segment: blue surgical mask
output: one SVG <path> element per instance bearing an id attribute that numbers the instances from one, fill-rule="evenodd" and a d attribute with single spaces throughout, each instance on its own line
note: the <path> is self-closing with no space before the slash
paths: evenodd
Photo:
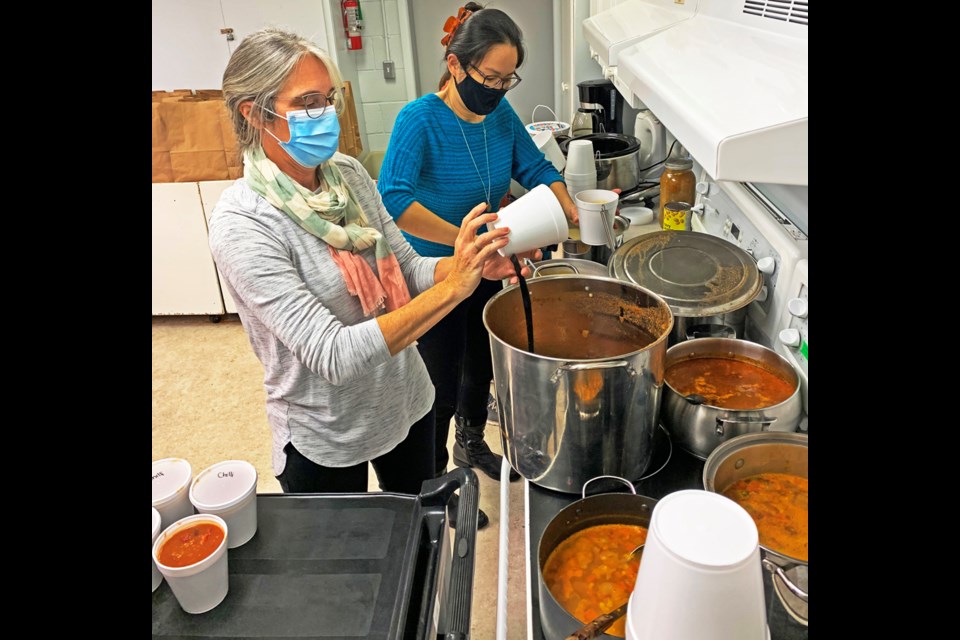
<path id="1" fill-rule="evenodd" d="M 304 167 L 314 168 L 331 158 L 338 148 L 339 144 L 340 128 L 335 109 L 327 108 L 319 118 L 310 118 L 305 110 L 288 111 L 286 117 L 271 111 L 275 115 L 288 121 L 290 141 L 284 142 L 266 128 L 263 129 L 276 139 L 289 156 Z"/>

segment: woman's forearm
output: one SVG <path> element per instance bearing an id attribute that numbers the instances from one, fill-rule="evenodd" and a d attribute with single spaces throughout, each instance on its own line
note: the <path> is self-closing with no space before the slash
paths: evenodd
<path id="1" fill-rule="evenodd" d="M 391 355 L 395 355 L 410 345 L 435 325 L 460 302 L 464 299 L 463 291 L 440 282 L 399 308 L 376 318 Z"/>
<path id="2" fill-rule="evenodd" d="M 404 231 L 420 238 L 441 244 L 453 246 L 456 240 L 459 231 L 458 227 L 442 219 L 419 203 L 415 201 L 396 219 L 397 226 Z"/>

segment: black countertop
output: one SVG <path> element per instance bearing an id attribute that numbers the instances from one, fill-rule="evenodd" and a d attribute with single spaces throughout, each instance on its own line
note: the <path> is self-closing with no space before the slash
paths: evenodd
<path id="1" fill-rule="evenodd" d="M 655 444 L 654 459 L 650 466 L 649 477 L 634 483 L 637 494 L 659 499 L 672 492 L 687 489 L 703 489 L 702 474 L 705 462 L 676 447 L 671 448 L 664 430 L 660 428 Z M 525 482 L 529 512 L 526 541 L 530 550 L 530 565 L 528 569 L 528 597 L 531 601 L 532 640 L 560 640 L 544 638 L 540 622 L 537 561 L 540 536 L 556 514 L 566 506 L 583 498 L 580 494 L 567 494 L 540 487 L 530 482 Z M 767 620 L 772 640 L 807 640 L 808 629 L 793 618 L 787 611 L 774 590 L 770 572 L 763 570 L 763 576 L 767 606 Z M 625 485 L 611 481 L 608 486 L 598 482 L 590 484 L 590 495 L 600 492 L 628 490 Z M 662 470 L 652 473 L 662 466 Z"/>

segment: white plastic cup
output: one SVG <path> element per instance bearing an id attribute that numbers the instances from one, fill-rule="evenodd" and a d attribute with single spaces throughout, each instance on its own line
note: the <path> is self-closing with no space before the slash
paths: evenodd
<path id="1" fill-rule="evenodd" d="M 614 191 L 598 189 L 590 189 L 577 192 L 574 198 L 578 208 L 580 235 L 580 239 L 583 243 L 594 246 L 609 245 L 615 240 L 614 231 L 614 219 L 619 201 L 619 195 Z"/>
<path id="2" fill-rule="evenodd" d="M 743 508 L 719 494 L 700 490 L 685 490 L 672 493 L 659 500 L 652 513 L 645 548 L 627 610 L 626 635 L 627 640 L 766 640 L 767 632 L 763 579 L 757 529 L 753 520 Z"/>
<path id="3" fill-rule="evenodd" d="M 596 172 L 596 168 L 593 144 L 591 140 L 578 140 L 574 139 L 569 142 L 567 147 L 566 170 L 573 174 L 586 174 L 590 172 Z"/>
<path id="4" fill-rule="evenodd" d="M 540 184 L 498 212 L 499 218 L 492 225 L 493 229 L 503 226 L 509 227 L 508 244 L 497 251 L 504 257 L 563 242 L 568 237 L 568 225 L 561 204 L 548 186 Z"/>
<path id="5" fill-rule="evenodd" d="M 224 520 L 212 514 L 196 514 L 179 520 L 163 530 L 153 545 L 153 559 L 183 610 L 188 613 L 197 614 L 211 610 L 222 602 L 228 593 L 229 586 L 227 540 L 229 533 L 228 527 Z M 172 537 L 201 522 L 212 522 L 224 530 L 224 538 L 212 553 L 198 562 L 182 567 L 171 567 L 164 564 L 159 560 L 159 553 L 164 544 Z"/>
<path id="6" fill-rule="evenodd" d="M 542 131 L 533 136 L 533 140 L 536 145 L 544 154 L 547 160 L 551 162 L 558 171 L 562 172 L 566 165 L 566 160 L 552 132 L 548 131 Z"/>
<path id="7" fill-rule="evenodd" d="M 180 458 L 166 458 L 153 462 L 152 496 L 152 505 L 161 515 L 163 529 L 180 519 L 193 514 L 194 510 L 189 498 L 189 490 L 192 478 L 192 468 L 188 461 Z"/>
<path id="8" fill-rule="evenodd" d="M 199 514 L 215 514 L 225 521 L 229 528 L 229 537 L 227 545 L 229 549 L 238 547 L 250 540 L 257 531 L 257 498 L 256 491 L 258 475 L 254 465 L 242 460 L 228 460 L 213 465 L 204 470 L 194 478 L 189 491 L 190 501 Z"/>
<path id="9" fill-rule="evenodd" d="M 161 517 L 156 508 L 152 508 L 152 544 L 155 542 L 161 530 Z M 155 591 L 163 581 L 163 576 L 158 569 L 155 562 L 152 559 L 152 591 Z"/>

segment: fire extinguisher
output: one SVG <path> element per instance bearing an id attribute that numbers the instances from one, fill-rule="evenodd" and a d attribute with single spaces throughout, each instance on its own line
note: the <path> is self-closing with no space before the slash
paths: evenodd
<path id="1" fill-rule="evenodd" d="M 362 48 L 362 43 L 360 34 L 362 27 L 362 13 L 359 4 L 359 0 L 342 0 L 341 3 L 343 14 L 343 20 L 348 50 L 358 50 Z"/>

